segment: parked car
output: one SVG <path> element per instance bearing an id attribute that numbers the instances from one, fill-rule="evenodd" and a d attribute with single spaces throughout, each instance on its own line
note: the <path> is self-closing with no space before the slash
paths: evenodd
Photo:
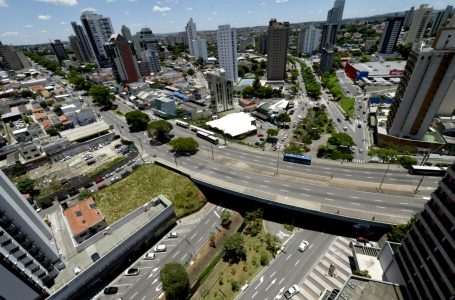
<path id="1" fill-rule="evenodd" d="M 153 250 L 155 251 L 153 252 L 165 252 L 166 250 L 166 245 L 162 244 L 155 246 Z"/>
<path id="2" fill-rule="evenodd" d="M 124 274 L 126 276 L 135 276 L 139 275 L 139 271 L 140 272 L 138 268 L 130 268 L 126 270 Z"/>
<path id="3" fill-rule="evenodd" d="M 118 291 L 118 287 L 106 287 L 103 292 L 106 295 L 112 295 L 117 293 Z"/>
<path id="4" fill-rule="evenodd" d="M 289 288 L 284 294 L 284 295 L 286 299 L 290 299 L 293 296 L 299 292 L 299 287 L 295 284 Z"/>
<path id="5" fill-rule="evenodd" d="M 298 249 L 300 252 L 304 252 L 308 246 L 310 244 L 305 240 L 303 240 L 300 244 L 298 248 Z"/>
<path id="6" fill-rule="evenodd" d="M 149 252 L 145 254 L 144 259 L 147 260 L 154 260 L 156 258 L 156 254 L 151 252 Z"/>
<path id="7" fill-rule="evenodd" d="M 177 232 L 170 232 L 169 234 L 169 238 L 177 238 L 178 236 Z"/>
<path id="8" fill-rule="evenodd" d="M 103 189 L 107 187 L 107 184 L 101 184 L 99 185 L 98 186 L 98 190 L 99 190 Z"/>
<path id="9" fill-rule="evenodd" d="M 95 179 L 95 183 L 99 183 L 103 181 L 104 179 L 99 177 Z"/>

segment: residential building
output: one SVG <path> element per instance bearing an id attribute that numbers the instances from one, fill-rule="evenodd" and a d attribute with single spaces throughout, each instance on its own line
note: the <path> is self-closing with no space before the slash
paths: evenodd
<path id="1" fill-rule="evenodd" d="M 105 42 L 109 39 L 114 32 L 110 18 L 97 14 L 91 11 L 83 11 L 81 17 L 81 21 L 87 35 L 89 43 L 90 43 L 98 63 L 102 68 L 109 67 L 109 61 L 106 54 L 104 46 Z"/>
<path id="2" fill-rule="evenodd" d="M 204 63 L 206 63 L 208 58 L 207 53 L 207 47 L 206 40 L 198 37 L 196 40 L 192 40 L 190 44 L 192 45 L 193 53 L 195 60 L 202 59 Z"/>
<path id="3" fill-rule="evenodd" d="M 275 19 L 271 19 L 269 22 L 268 31 L 268 38 L 267 71 L 267 80 L 272 81 L 280 81 L 284 80 L 286 72 L 287 60 L 287 52 L 289 40 L 289 22 L 279 22 Z"/>
<path id="4" fill-rule="evenodd" d="M 454 6 L 448 5 L 445 10 L 444 10 L 437 12 L 435 18 L 434 18 L 430 33 L 431 35 L 435 35 L 440 28 L 445 25 L 446 21 L 447 23 L 448 18 L 452 12 Z"/>
<path id="5" fill-rule="evenodd" d="M 263 55 L 267 54 L 267 47 L 268 43 L 267 39 L 267 35 L 266 33 L 262 33 L 258 35 L 256 49 L 257 52 Z"/>
<path id="6" fill-rule="evenodd" d="M 337 28 L 337 24 L 324 24 L 322 30 L 321 41 L 319 47 L 320 52 L 325 47 L 332 47 L 335 45 L 336 39 Z"/>
<path id="7" fill-rule="evenodd" d="M 210 93 L 210 103 L 209 107 L 213 112 L 217 113 L 233 109 L 233 93 L 234 89 L 232 80 L 226 77 L 225 76 L 225 70 L 221 69 L 214 72 L 209 72 L 205 75 L 207 80 Z"/>
<path id="8" fill-rule="evenodd" d="M 121 29 L 121 33 L 123 37 L 125 37 L 128 41 L 132 42 L 133 40 L 133 39 L 130 29 L 126 25 L 122 25 Z"/>
<path id="9" fill-rule="evenodd" d="M 385 28 L 383 32 L 380 40 L 378 52 L 382 54 L 392 54 L 395 50 L 396 45 L 404 22 L 404 17 L 394 16 L 396 17 L 388 18 L 385 22 Z"/>
<path id="10" fill-rule="evenodd" d="M 431 18 L 432 8 L 425 4 L 422 4 L 415 12 L 406 38 L 406 42 L 411 43 L 417 43 L 421 42 L 428 24 Z"/>
<path id="11" fill-rule="evenodd" d="M 59 61 L 62 61 L 68 59 L 63 43 L 59 40 L 55 40 L 54 43 L 51 43 L 51 47 L 53 50 Z"/>
<path id="12" fill-rule="evenodd" d="M 301 31 L 299 34 L 298 39 L 298 52 L 300 50 L 302 51 L 297 53 L 305 53 L 310 54 L 319 49 L 319 47 L 321 39 L 321 30 L 316 28 L 315 27 L 314 25 L 310 25 L 310 27 L 303 32 Z"/>
<path id="13" fill-rule="evenodd" d="M 197 36 L 196 23 L 194 23 L 192 18 L 190 18 L 185 28 L 187 40 L 188 42 L 190 54 L 191 56 L 195 56 L 194 47 L 192 43 L 193 40 L 197 40 Z"/>
<path id="14" fill-rule="evenodd" d="M 388 116 L 387 125 L 389 135 L 417 140 L 420 140 L 426 134 L 431 122 L 437 114 L 444 115 L 451 115 L 455 107 L 455 28 L 441 30 L 433 43 L 433 49 L 424 49 L 420 53 L 413 51 L 408 59 L 403 77 L 402 77 Z"/>
<path id="15" fill-rule="evenodd" d="M 455 294 L 455 252 L 455 241 L 454 237 L 455 221 L 455 165 L 451 165 L 443 179 L 439 181 L 438 188 L 431 194 L 431 198 L 425 205 L 423 210 L 407 234 L 394 256 L 394 260 L 398 267 L 407 290 L 410 299 L 452 299 Z M 396 276 L 392 270 L 384 275 L 388 277 Z"/>
<path id="16" fill-rule="evenodd" d="M 137 82 L 139 80 L 140 76 L 139 70 L 136 58 L 133 54 L 134 52 L 132 44 L 121 35 L 119 34 L 114 34 L 105 45 L 105 52 L 112 66 L 114 75 L 118 82 L 127 83 Z"/>
<path id="17" fill-rule="evenodd" d="M 145 63 L 147 67 L 147 75 L 149 75 L 149 73 L 157 73 L 161 71 L 161 67 L 160 63 L 159 52 L 152 50 L 148 49 L 150 50 L 145 50 L 141 52 L 141 58 Z"/>
<path id="18" fill-rule="evenodd" d="M 33 299 L 44 298 L 50 294 L 49 288 L 52 284 L 53 280 L 58 274 L 60 269 L 64 267 L 57 248 L 50 228 L 27 201 L 5 174 L 0 169 L 0 272 L 1 276 L 0 285 L 1 297 L 7 299 Z"/>
<path id="19" fill-rule="evenodd" d="M 136 57 L 146 63 L 148 69 L 147 74 L 160 72 L 161 68 L 159 56 L 160 47 L 159 46 L 158 41 L 155 37 L 151 29 L 147 27 L 145 27 L 135 34 L 133 38 L 134 48 L 136 52 Z"/>
<path id="20" fill-rule="evenodd" d="M 241 37 L 239 41 L 239 51 L 242 52 L 246 52 L 247 48 L 247 46 L 251 46 L 255 47 L 255 39 L 252 37 Z"/>
<path id="21" fill-rule="evenodd" d="M 27 59 L 25 57 L 20 57 L 20 53 L 23 56 L 23 53 L 20 51 L 18 51 L 11 46 L 7 45 L 3 45 L 0 41 L 0 57 L 8 69 L 13 70 L 19 70 L 25 68 L 27 68 L 31 66 Z"/>
<path id="22" fill-rule="evenodd" d="M 237 47 L 236 42 L 237 41 L 235 28 L 231 28 L 229 24 L 218 26 L 217 37 L 218 56 L 220 68 L 224 69 L 226 75 L 224 76 L 233 82 L 236 82 L 238 78 L 237 51 Z"/>
<path id="23" fill-rule="evenodd" d="M 404 21 L 403 26 L 405 29 L 409 29 L 410 26 L 412 22 L 414 15 L 415 11 L 414 7 L 411 7 L 410 9 L 405 12 L 405 17 Z"/>
<path id="24" fill-rule="evenodd" d="M 167 116 L 176 116 L 176 104 L 174 99 L 173 99 L 161 97 L 155 99 L 154 104 L 155 109 L 156 109 L 163 113 Z"/>
<path id="25" fill-rule="evenodd" d="M 333 47 L 330 46 L 326 48 L 323 48 L 321 52 L 320 69 L 321 74 L 328 73 L 330 73 L 331 72 L 333 68 L 333 64 L 334 52 Z"/>
<path id="26" fill-rule="evenodd" d="M 87 36 L 84 31 L 83 27 L 75 22 L 71 22 L 72 27 L 76 37 L 76 40 L 73 39 L 73 41 L 71 45 L 77 56 L 79 55 L 79 60 L 82 62 L 89 62 L 95 59 L 95 57 L 90 43 Z M 70 41 L 71 43 L 71 38 Z"/>
<path id="27" fill-rule="evenodd" d="M 327 19 L 327 23 L 331 24 L 335 24 L 337 25 L 337 29 L 339 29 L 341 24 L 342 19 L 344 10 L 345 0 L 335 0 L 333 8 L 328 11 Z"/>

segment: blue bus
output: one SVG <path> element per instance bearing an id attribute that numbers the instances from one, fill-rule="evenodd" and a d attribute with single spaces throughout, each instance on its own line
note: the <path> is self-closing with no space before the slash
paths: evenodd
<path id="1" fill-rule="evenodd" d="M 283 160 L 286 161 L 303 164 L 307 165 L 311 165 L 311 156 L 307 155 L 303 155 L 288 153 L 284 153 L 284 155 Z"/>

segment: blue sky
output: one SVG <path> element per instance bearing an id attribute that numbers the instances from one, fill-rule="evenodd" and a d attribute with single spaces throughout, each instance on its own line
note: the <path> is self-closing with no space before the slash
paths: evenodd
<path id="1" fill-rule="evenodd" d="M 0 0 L 0 40 L 5 44 L 30 44 L 47 42 L 51 39 L 61 39 L 66 41 L 68 36 L 73 34 L 70 24 L 71 21 L 79 21 L 81 11 L 85 9 L 94 10 L 98 13 L 111 18 L 115 31 L 119 32 L 122 24 L 129 26 L 133 34 L 145 26 L 149 27 L 156 33 L 162 33 L 183 31 L 186 23 L 191 16 L 195 20 L 198 30 L 211 30 L 216 29 L 218 25 L 228 23 L 235 27 L 266 25 L 269 19 L 274 17 L 281 21 L 300 22 L 325 20 L 327 12 L 333 5 L 334 0 L 180 0 L 159 0 L 155 1 L 147 0 Z M 402 11 L 421 4 L 414 0 L 346 0 L 344 18 L 367 16 L 389 12 Z M 422 3 L 427 3 L 437 9 L 443 9 L 454 1 L 433 1 L 427 0 Z"/>

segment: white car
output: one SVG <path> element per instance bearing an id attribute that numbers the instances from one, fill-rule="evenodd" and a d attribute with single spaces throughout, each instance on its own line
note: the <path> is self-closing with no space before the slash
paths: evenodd
<path id="1" fill-rule="evenodd" d="M 162 244 L 155 246 L 153 250 L 155 251 L 153 252 L 165 252 L 166 250 L 166 245 Z"/>
<path id="2" fill-rule="evenodd" d="M 303 240 L 300 244 L 298 248 L 298 249 L 300 252 L 304 252 L 308 246 L 310 244 L 305 240 Z"/>
<path id="3" fill-rule="evenodd" d="M 145 254 L 144 259 L 147 260 L 154 260 L 156 258 L 156 254 L 151 252 L 149 252 Z"/>
<path id="4" fill-rule="evenodd" d="M 284 295 L 286 299 L 290 299 L 293 296 L 299 292 L 299 287 L 295 284 L 289 288 L 284 294 Z"/>
<path id="5" fill-rule="evenodd" d="M 178 236 L 177 232 L 170 232 L 169 234 L 169 238 L 177 238 Z"/>

